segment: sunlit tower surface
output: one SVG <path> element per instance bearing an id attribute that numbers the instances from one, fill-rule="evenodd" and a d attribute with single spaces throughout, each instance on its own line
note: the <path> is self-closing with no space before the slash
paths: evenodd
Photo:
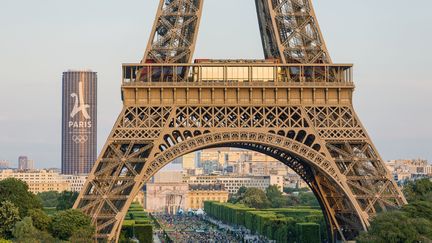
<path id="1" fill-rule="evenodd" d="M 96 239 L 100 240 L 117 241 L 125 213 L 133 199 L 145 182 L 173 159 L 198 150 L 217 147 L 232 147 L 252 150 L 271 156 L 285 164 L 299 174 L 312 190 L 320 203 L 333 241 L 353 240 L 359 233 L 369 227 L 371 218 L 379 212 L 399 207 L 406 202 L 353 109 L 352 98 L 354 87 L 351 64 L 333 64 L 322 35 L 310 0 L 255 0 L 265 60 L 201 60 L 192 62 L 203 6 L 203 0 L 161 0 L 144 57 L 140 64 L 123 64 L 122 90 L 123 108 L 89 177 L 74 206 L 91 216 L 97 232 Z"/>

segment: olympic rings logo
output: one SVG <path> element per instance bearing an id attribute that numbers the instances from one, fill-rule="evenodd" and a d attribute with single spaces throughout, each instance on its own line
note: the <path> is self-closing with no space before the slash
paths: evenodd
<path id="1" fill-rule="evenodd" d="M 88 136 L 86 135 L 74 135 L 73 134 L 72 139 L 75 143 L 83 144 L 87 142 L 88 140 Z"/>

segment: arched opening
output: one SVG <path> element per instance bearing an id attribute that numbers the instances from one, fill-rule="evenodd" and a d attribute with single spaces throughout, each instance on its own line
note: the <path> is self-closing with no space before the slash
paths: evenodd
<path id="1" fill-rule="evenodd" d="M 341 239 L 339 235 L 356 235 L 360 229 L 356 228 L 347 228 L 342 231 L 336 232 L 335 224 L 340 222 L 341 218 L 334 212 L 334 205 L 329 205 L 337 202 L 328 202 L 332 199 L 323 194 L 323 186 L 329 187 L 324 190 L 338 198 L 342 204 L 350 204 L 349 200 L 345 199 L 341 199 L 345 196 L 344 190 L 339 186 L 339 182 L 335 181 L 334 177 L 329 174 L 330 172 L 321 167 L 314 161 L 320 156 L 319 149 L 316 144 L 312 147 L 313 141 L 308 143 L 312 138 L 305 135 L 300 139 L 302 143 L 298 142 L 296 138 L 292 140 L 287 140 L 291 143 L 288 147 L 287 141 L 279 140 L 275 140 L 273 144 L 269 141 L 269 137 L 258 135 L 252 138 L 251 136 L 247 137 L 243 134 L 236 135 L 234 140 L 232 135 L 204 133 L 204 135 L 197 133 L 191 134 L 192 138 L 172 146 L 170 145 L 165 149 L 160 152 L 155 160 L 155 169 L 151 173 L 151 177 L 155 174 L 162 168 L 177 158 L 205 149 L 212 149 L 224 147 L 244 149 L 248 151 L 254 151 L 268 156 L 282 163 L 294 171 L 307 184 L 311 191 L 315 196 L 323 213 L 327 234 L 330 240 Z M 361 221 L 355 214 L 348 220 Z M 178 211 L 180 207 L 174 207 L 166 211 Z M 283 133 L 278 132 L 276 136 L 285 137 Z M 314 152 L 316 157 L 306 158 Z M 352 222 L 353 225 L 362 225 L 358 222 Z M 182 188 L 174 188 L 178 193 Z M 209 136 L 214 136 L 213 140 L 209 140 Z M 175 201 L 175 197 L 170 197 L 170 199 Z M 308 144 L 310 149 L 305 149 Z M 215 142 L 219 138 L 221 142 Z M 181 146 L 182 151 L 178 151 Z M 292 150 L 297 147 L 297 151 Z"/>

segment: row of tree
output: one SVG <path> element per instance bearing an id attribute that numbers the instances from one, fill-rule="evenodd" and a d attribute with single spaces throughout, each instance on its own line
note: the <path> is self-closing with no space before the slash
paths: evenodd
<path id="1" fill-rule="evenodd" d="M 298 206 L 310 206 L 319 207 L 319 204 L 316 198 L 312 192 L 305 190 L 303 190 L 294 194 L 292 190 L 290 194 L 285 195 L 280 191 L 277 185 L 270 185 L 264 192 L 260 189 L 256 188 L 249 188 L 243 187 L 239 188 L 238 192 L 230 198 L 229 203 L 239 203 L 245 205 L 249 207 L 261 209 L 268 208 L 280 208 Z"/>
<path id="2" fill-rule="evenodd" d="M 91 225 L 91 221 L 89 217 L 77 210 L 70 209 L 73 205 L 64 202 L 73 200 L 73 193 L 67 192 L 60 194 L 56 203 L 55 207 L 63 210 L 57 211 L 52 215 L 48 215 L 44 210 L 45 201 L 40 196 L 36 196 L 28 190 L 28 186 L 25 182 L 12 178 L 0 181 L 0 242 L 7 242 L 12 239 L 15 242 L 30 242 L 34 243 L 43 242 L 59 242 L 63 241 L 80 242 L 88 242 L 93 235 L 94 229 Z"/>
<path id="3" fill-rule="evenodd" d="M 324 242 L 328 240 L 327 235 L 325 221 L 321 210 L 307 207 L 298 207 L 275 209 L 262 209 L 260 210 L 240 204 L 223 203 L 206 201 L 204 204 L 204 211 L 210 216 L 232 225 L 241 225 L 253 232 L 264 236 L 279 243 L 294 242 Z"/>
<path id="4" fill-rule="evenodd" d="M 41 203 L 43 207 L 49 209 L 47 208 L 58 210 L 66 210 L 72 208 L 74 203 L 76 200 L 78 196 L 78 192 L 64 191 L 60 193 L 56 191 L 47 191 L 49 192 L 44 192 L 37 194 L 37 196 L 41 202 Z"/>

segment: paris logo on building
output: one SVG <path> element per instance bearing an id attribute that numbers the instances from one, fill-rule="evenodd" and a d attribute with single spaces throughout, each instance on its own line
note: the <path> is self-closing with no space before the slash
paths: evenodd
<path id="1" fill-rule="evenodd" d="M 91 105 L 85 104 L 84 100 L 83 87 L 83 83 L 81 80 L 79 83 L 79 95 L 78 95 L 75 93 L 71 93 L 71 97 L 75 99 L 75 101 L 73 109 L 70 115 L 72 119 L 73 118 L 80 112 L 81 112 L 85 119 L 89 120 L 90 119 L 90 115 L 88 113 L 87 109 L 91 107 L 89 106 Z"/>

